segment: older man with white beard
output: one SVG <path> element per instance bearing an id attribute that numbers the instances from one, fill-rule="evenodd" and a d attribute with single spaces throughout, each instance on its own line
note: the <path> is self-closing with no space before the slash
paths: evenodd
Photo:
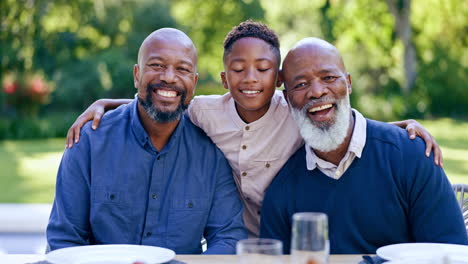
<path id="1" fill-rule="evenodd" d="M 417 154 L 424 150 L 424 144 L 420 139 L 410 140 L 402 130 L 388 124 L 364 118 L 357 110 L 351 109 L 349 98 L 351 91 L 351 76 L 347 73 L 339 51 L 328 42 L 315 38 L 306 38 L 295 45 L 284 59 L 282 74 L 285 88 L 285 96 L 290 104 L 293 116 L 305 141 L 305 147 L 298 150 L 288 161 L 267 190 L 262 209 L 261 237 L 280 239 L 284 244 L 284 252 L 289 254 L 292 216 L 295 212 L 322 212 L 327 214 L 329 219 L 330 253 L 335 254 L 351 254 L 374 253 L 378 247 L 390 244 L 406 242 L 431 242 L 468 244 L 468 239 L 462 216 L 449 182 L 443 170 L 428 159 Z"/>

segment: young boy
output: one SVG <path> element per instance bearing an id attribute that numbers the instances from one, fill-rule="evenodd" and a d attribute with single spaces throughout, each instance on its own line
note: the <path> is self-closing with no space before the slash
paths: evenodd
<path id="1" fill-rule="evenodd" d="M 225 72 L 221 72 L 222 85 L 230 91 L 223 95 L 196 96 L 192 101 L 188 110 L 188 114 L 193 123 L 203 129 L 212 140 L 223 152 L 232 167 L 234 178 L 245 206 L 244 215 L 244 220 L 250 236 L 259 236 L 260 210 L 265 191 L 278 172 L 290 157 L 303 143 L 296 124 L 290 114 L 288 105 L 281 92 L 274 89 L 282 85 L 278 80 L 279 66 L 281 61 L 278 36 L 264 24 L 248 20 L 239 24 L 230 31 L 225 38 L 223 59 Z M 130 102 L 130 100 L 99 100 L 92 105 L 81 115 L 70 129 L 67 138 L 67 147 L 70 147 L 79 140 L 79 130 L 84 123 L 94 118 L 93 128 L 97 128 L 99 121 L 105 110 L 112 109 L 121 104 Z M 397 123 L 399 127 L 416 127 L 416 132 L 412 128 L 409 133 L 412 138 L 417 134 L 423 135 L 429 151 L 434 145 L 435 162 L 439 163 L 440 151 L 430 135 L 415 121 L 411 120 Z"/>

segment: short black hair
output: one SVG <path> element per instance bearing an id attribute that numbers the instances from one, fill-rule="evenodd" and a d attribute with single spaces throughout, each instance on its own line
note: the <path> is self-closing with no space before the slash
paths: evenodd
<path id="1" fill-rule="evenodd" d="M 280 46 L 277 34 L 271 29 L 266 25 L 260 22 L 256 22 L 249 19 L 232 28 L 227 34 L 223 44 L 224 48 L 223 61 L 232 50 L 232 45 L 238 40 L 242 38 L 251 37 L 260 39 L 268 43 L 273 51 L 277 57 L 278 68 L 281 61 L 280 49 L 279 51 Z"/>

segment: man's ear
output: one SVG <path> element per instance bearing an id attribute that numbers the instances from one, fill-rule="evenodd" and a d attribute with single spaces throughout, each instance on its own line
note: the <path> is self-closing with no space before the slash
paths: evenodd
<path id="1" fill-rule="evenodd" d="M 278 75 L 278 77 L 276 83 L 276 87 L 279 87 L 277 88 L 281 87 L 281 86 L 284 82 L 282 70 L 279 70 Z"/>
<path id="2" fill-rule="evenodd" d="M 282 89 L 283 95 L 285 99 L 288 103 L 289 105 L 289 102 L 286 89 L 284 89 L 283 91 Z"/>
<path id="3" fill-rule="evenodd" d="M 348 93 L 351 94 L 352 92 L 352 81 L 351 76 L 348 72 L 347 75 L 347 81 L 348 85 L 347 90 L 348 88 Z"/>
<path id="4" fill-rule="evenodd" d="M 133 71 L 134 82 L 134 86 L 137 90 L 138 89 L 139 77 L 139 66 L 140 65 L 136 64 L 135 63 Z"/>
<path id="5" fill-rule="evenodd" d="M 226 74 L 223 70 L 220 74 L 220 75 L 222 82 L 223 86 L 225 89 L 229 89 L 227 82 L 226 75 Z"/>

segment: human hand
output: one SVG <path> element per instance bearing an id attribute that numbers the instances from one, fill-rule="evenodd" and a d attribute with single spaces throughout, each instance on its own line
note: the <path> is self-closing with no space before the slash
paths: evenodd
<path id="1" fill-rule="evenodd" d="M 407 130 L 410 139 L 414 139 L 418 136 L 424 140 L 426 145 L 425 154 L 428 158 L 432 150 L 434 153 L 434 163 L 439 166 L 443 168 L 443 159 L 442 152 L 434 137 L 418 122 L 412 119 L 401 121 L 391 123 Z"/>
<path id="2" fill-rule="evenodd" d="M 106 101 L 103 99 L 101 99 L 96 101 L 87 108 L 75 121 L 69 129 L 67 133 L 66 144 L 65 148 L 72 148 L 73 144 L 79 142 L 80 136 L 80 131 L 84 124 L 89 121 L 93 119 L 92 125 L 92 129 L 96 130 L 104 113 L 106 108 Z"/>

